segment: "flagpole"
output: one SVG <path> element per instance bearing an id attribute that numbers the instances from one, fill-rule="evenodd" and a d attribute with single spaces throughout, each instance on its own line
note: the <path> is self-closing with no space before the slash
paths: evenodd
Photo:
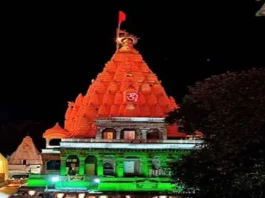
<path id="1" fill-rule="evenodd" d="M 119 37 L 120 27 L 120 23 L 118 23 L 118 27 L 116 31 L 116 51 L 118 51 L 119 47 L 118 39 Z"/>

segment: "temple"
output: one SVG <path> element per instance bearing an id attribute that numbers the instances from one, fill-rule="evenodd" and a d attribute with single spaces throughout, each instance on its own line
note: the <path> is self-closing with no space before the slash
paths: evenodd
<path id="1" fill-rule="evenodd" d="M 37 149 L 31 137 L 30 136 L 26 136 L 22 141 L 16 150 L 12 154 L 9 158 L 8 161 L 9 175 L 11 179 L 13 176 L 17 176 L 30 173 L 36 173 L 36 174 L 41 172 L 42 160 L 41 154 Z"/>
<path id="2" fill-rule="evenodd" d="M 195 133 L 192 137 L 178 131 L 177 125 L 168 126 L 164 120 L 168 112 L 178 108 L 173 97 L 167 95 L 157 75 L 153 73 L 140 54 L 134 47 L 137 42 L 137 38 L 123 30 L 117 38 L 118 49 L 104 68 L 91 83 L 85 95 L 79 94 L 74 101 L 69 102 L 65 115 L 64 128 L 57 123 L 43 134 L 46 141 L 46 148 L 42 150 L 43 169 L 41 174 L 31 174 L 28 181 L 28 188 L 42 188 L 48 191 L 56 192 L 60 196 L 67 192 L 82 193 L 83 197 L 113 197 L 108 193 L 117 192 L 122 193 L 128 197 L 134 197 L 129 193 L 148 193 L 167 197 L 171 194 L 182 194 L 182 187 L 172 183 L 170 177 L 170 163 L 179 159 L 181 155 L 188 154 L 196 145 L 202 142 L 200 133 Z"/>

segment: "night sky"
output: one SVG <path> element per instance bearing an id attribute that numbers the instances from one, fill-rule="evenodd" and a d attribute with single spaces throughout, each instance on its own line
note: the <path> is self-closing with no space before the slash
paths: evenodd
<path id="1" fill-rule="evenodd" d="M 22 140 L 25 135 L 30 134 L 39 150 L 45 145 L 41 134 L 58 121 L 62 124 L 68 101 L 74 100 L 78 93 L 85 93 L 91 81 L 103 68 L 115 51 L 115 45 L 114 41 L 117 22 L 118 11 L 123 10 L 127 16 L 127 20 L 122 24 L 122 28 L 139 37 L 139 42 L 136 46 L 152 70 L 157 74 L 168 94 L 174 96 L 178 104 L 187 91 L 187 86 L 212 75 L 230 71 L 237 71 L 254 67 L 265 67 L 264 47 L 265 43 L 265 17 L 255 17 L 255 13 L 263 3 L 259 1 L 221 1 L 162 1 L 171 3 L 157 4 L 152 1 L 152 5 L 143 1 L 143 5 L 133 1 L 125 1 L 128 5 L 123 4 L 98 6 L 86 4 L 73 4 L 11 5 L 3 7 L 4 13 L 1 25 L 2 41 L 1 72 L 0 124 L 1 122 L 0 152 L 4 154 L 11 154 Z"/>

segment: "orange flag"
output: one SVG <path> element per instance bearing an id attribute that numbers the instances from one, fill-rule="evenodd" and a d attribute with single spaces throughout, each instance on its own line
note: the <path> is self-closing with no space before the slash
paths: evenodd
<path id="1" fill-rule="evenodd" d="M 120 24 L 124 21 L 126 20 L 126 15 L 123 11 L 119 11 L 119 15 L 118 24 Z"/>

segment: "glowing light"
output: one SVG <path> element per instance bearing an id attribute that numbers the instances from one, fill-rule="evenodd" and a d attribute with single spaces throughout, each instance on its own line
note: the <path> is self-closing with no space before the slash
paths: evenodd
<path id="1" fill-rule="evenodd" d="M 64 194 L 65 193 L 59 193 L 55 196 L 58 198 L 63 198 Z"/>
<path id="2" fill-rule="evenodd" d="M 32 196 L 37 192 L 33 190 L 29 190 L 31 191 L 28 191 L 28 193 L 31 197 Z"/>
<path id="3" fill-rule="evenodd" d="M 78 196 L 78 198 L 85 198 L 85 193 L 79 193 Z"/>
<path id="4" fill-rule="evenodd" d="M 3 198 L 8 198 L 9 196 L 10 195 L 0 192 L 0 197 Z"/>
<path id="5" fill-rule="evenodd" d="M 108 198 L 108 196 L 104 195 L 100 195 L 99 198 Z"/>
<path id="6" fill-rule="evenodd" d="M 51 178 L 52 182 L 58 182 L 59 180 L 59 176 L 55 176 Z"/>
<path id="7" fill-rule="evenodd" d="M 100 179 L 99 178 L 95 178 L 94 181 L 96 183 L 100 183 Z"/>

